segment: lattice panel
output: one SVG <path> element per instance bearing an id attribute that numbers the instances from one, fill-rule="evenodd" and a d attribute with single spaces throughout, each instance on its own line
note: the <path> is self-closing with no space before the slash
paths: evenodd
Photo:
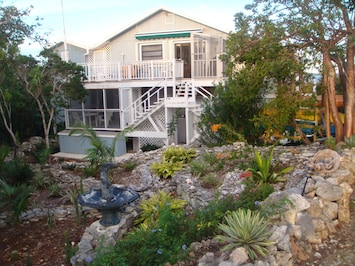
<path id="1" fill-rule="evenodd" d="M 140 137 L 139 140 L 139 148 L 141 148 L 148 145 L 154 145 L 159 147 L 163 147 L 165 144 L 164 139 L 158 138 L 152 138 Z"/>
<path id="2" fill-rule="evenodd" d="M 88 54 L 87 60 L 89 64 L 93 64 L 94 63 L 94 59 L 92 54 L 90 54 L 89 56 Z"/>
<path id="3" fill-rule="evenodd" d="M 152 118 L 155 124 L 156 124 L 160 131 L 164 131 L 166 130 L 166 126 L 165 113 L 164 108 L 161 108 L 161 109 L 155 112 L 152 116 Z M 136 127 L 135 130 L 140 131 L 156 131 L 156 130 L 150 120 L 147 118 Z"/>
<path id="4" fill-rule="evenodd" d="M 111 63 L 111 60 L 112 50 L 110 45 L 108 45 L 104 47 L 106 57 L 105 55 L 105 63 Z"/>

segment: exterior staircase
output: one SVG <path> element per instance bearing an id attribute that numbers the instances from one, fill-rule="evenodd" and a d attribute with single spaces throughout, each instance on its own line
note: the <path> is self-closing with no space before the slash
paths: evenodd
<path id="1" fill-rule="evenodd" d="M 214 96 L 209 91 L 204 88 L 199 86 L 195 86 L 191 83 L 187 82 L 182 82 L 173 87 L 169 87 L 169 94 L 167 85 L 158 84 L 147 91 L 122 111 L 122 118 L 125 126 L 134 129 L 126 135 L 134 137 L 153 138 L 167 139 L 167 125 L 169 122 L 167 116 L 167 109 L 174 108 L 184 109 L 192 113 L 197 117 L 201 114 L 201 105 L 202 99 L 210 99 Z"/>

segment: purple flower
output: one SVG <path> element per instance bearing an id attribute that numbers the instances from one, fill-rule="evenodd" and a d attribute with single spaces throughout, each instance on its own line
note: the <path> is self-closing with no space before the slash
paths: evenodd
<path id="1" fill-rule="evenodd" d="M 254 205 L 255 203 L 255 206 L 259 206 L 260 204 L 260 202 L 259 201 L 255 201 Z"/>
<path id="2" fill-rule="evenodd" d="M 163 252 L 163 250 L 162 249 L 158 249 L 157 252 L 157 254 L 161 255 Z"/>
<path id="3" fill-rule="evenodd" d="M 187 246 L 186 245 L 182 245 L 182 250 L 185 250 L 183 251 L 187 250 Z"/>

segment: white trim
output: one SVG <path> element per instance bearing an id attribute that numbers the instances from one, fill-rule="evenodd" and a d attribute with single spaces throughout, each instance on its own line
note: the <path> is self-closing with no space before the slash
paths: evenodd
<path id="1" fill-rule="evenodd" d="M 135 37 L 146 36 L 152 35 L 152 36 L 156 35 L 173 34 L 193 33 L 202 33 L 203 31 L 202 27 L 197 29 L 193 29 L 179 30 L 159 31 L 155 31 L 147 32 L 136 33 L 135 36 Z"/>

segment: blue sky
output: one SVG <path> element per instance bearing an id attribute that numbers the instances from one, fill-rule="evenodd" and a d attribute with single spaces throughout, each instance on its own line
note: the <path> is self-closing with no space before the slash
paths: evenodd
<path id="1" fill-rule="evenodd" d="M 245 5 L 251 3 L 252 0 L 160 0 L 53 0 L 3 0 L 3 6 L 9 5 L 13 5 L 21 9 L 27 8 L 33 6 L 30 17 L 25 22 L 32 23 L 37 16 L 42 19 L 41 32 L 50 32 L 48 40 L 53 44 L 64 39 L 63 29 L 62 8 L 61 1 L 63 1 L 65 28 L 67 41 L 87 47 L 91 47 L 104 41 L 109 37 L 149 14 L 159 8 L 164 8 L 173 12 L 189 17 L 227 32 L 234 30 L 234 24 L 233 19 L 235 13 L 243 11 Z M 26 44 L 21 49 L 23 54 L 31 54 L 36 56 L 41 49 L 39 46 Z"/>

